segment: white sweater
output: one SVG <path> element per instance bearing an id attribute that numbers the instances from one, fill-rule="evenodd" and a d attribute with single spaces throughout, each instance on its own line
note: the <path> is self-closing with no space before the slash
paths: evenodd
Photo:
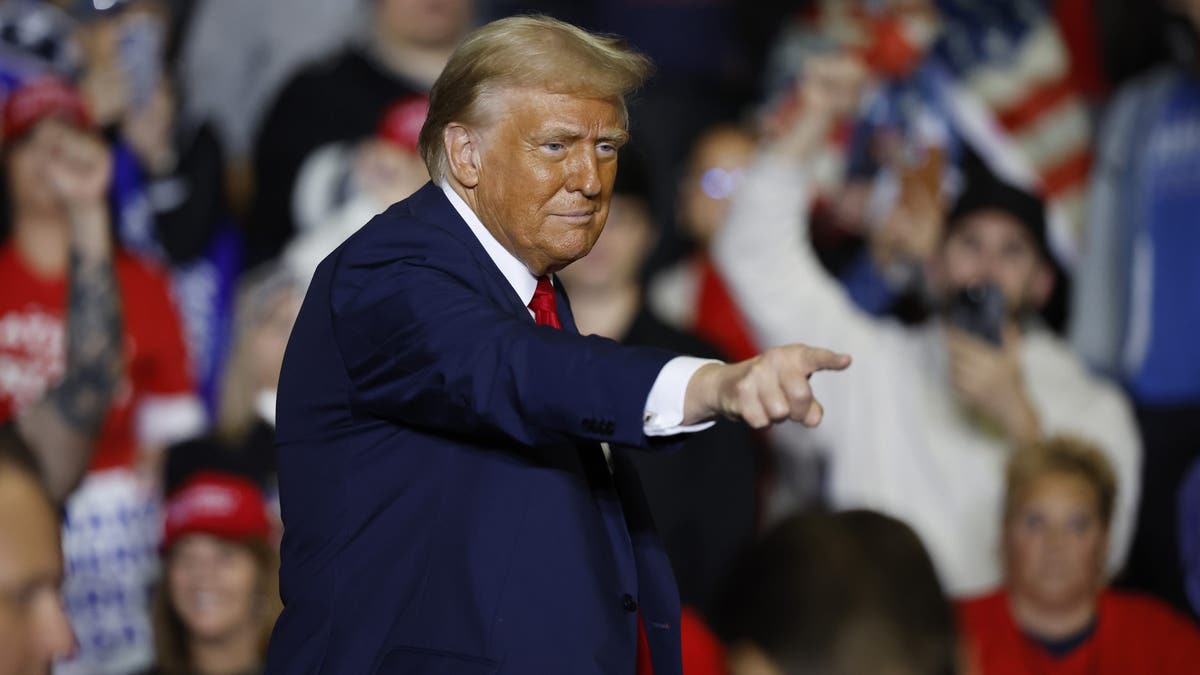
<path id="1" fill-rule="evenodd" d="M 762 347 L 799 342 L 850 353 L 855 361 L 846 372 L 813 376 L 814 393 L 825 406 L 826 418 L 815 431 L 793 423 L 776 428 L 782 478 L 774 505 L 784 504 L 801 458 L 814 451 L 824 452 L 829 464 L 825 495 L 836 508 L 870 507 L 907 521 L 923 539 L 949 593 L 958 597 L 994 588 L 1001 580 L 1000 534 L 1005 468 L 1012 447 L 1000 433 L 985 428 L 957 402 L 949 381 L 943 332 L 939 321 L 915 329 L 873 317 L 856 308 L 837 280 L 828 275 L 812 251 L 807 232 L 808 193 L 803 165 L 765 157 L 752 167 L 715 244 L 714 259 Z M 1139 488 L 1141 445 L 1129 404 L 1119 390 L 1088 373 L 1063 342 L 1043 329 L 1029 330 L 1023 338 L 1021 356 L 1026 386 L 1046 434 L 1071 433 L 1099 444 L 1117 472 L 1119 486 L 1108 561 L 1110 572 L 1116 572 L 1124 562 L 1130 543 Z"/>

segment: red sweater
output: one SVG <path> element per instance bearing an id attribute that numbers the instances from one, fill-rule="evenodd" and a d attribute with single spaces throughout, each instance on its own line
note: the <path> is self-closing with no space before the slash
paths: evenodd
<path id="1" fill-rule="evenodd" d="M 1100 596 L 1096 629 L 1085 642 L 1061 658 L 1057 658 L 1021 633 L 1010 613 L 1006 595 L 1001 591 L 959 604 L 960 626 L 972 656 L 973 670 L 977 675 L 1163 675 L 1200 673 L 1200 632 L 1187 620 L 1159 601 L 1140 595 L 1107 591 Z"/>

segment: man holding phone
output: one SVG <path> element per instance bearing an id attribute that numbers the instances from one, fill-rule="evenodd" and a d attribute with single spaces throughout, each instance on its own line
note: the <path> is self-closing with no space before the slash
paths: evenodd
<path id="1" fill-rule="evenodd" d="M 916 327 L 876 318 L 855 306 L 842 286 L 822 267 L 811 246 L 806 219 L 814 180 L 816 148 L 837 120 L 855 108 L 864 69 L 853 57 L 831 54 L 810 58 L 799 86 L 800 114 L 759 152 L 731 206 L 729 217 L 714 245 L 714 259 L 762 347 L 794 341 L 840 345 L 857 356 L 855 371 L 823 383 L 823 397 L 836 401 L 821 428 L 810 432 L 789 424 L 777 429 L 780 476 L 768 510 L 776 514 L 790 505 L 788 485 L 804 484 L 798 474 L 812 452 L 827 452 L 826 496 L 835 508 L 871 507 L 909 522 L 925 541 L 950 594 L 962 596 L 983 591 L 999 583 L 998 528 L 1004 465 L 1012 448 L 1052 433 L 1068 433 L 1095 440 L 1116 468 L 1121 486 L 1108 559 L 1110 572 L 1121 567 L 1130 541 L 1141 449 L 1128 402 L 1116 388 L 1090 375 L 1064 342 L 1034 319 L 1054 287 L 1053 265 L 1046 246 L 1044 206 L 1036 196 L 987 180 L 969 180 L 946 217 L 936 195 L 903 201 L 893 219 L 911 230 L 898 240 L 919 245 L 920 264 L 939 310 L 934 319 Z"/>

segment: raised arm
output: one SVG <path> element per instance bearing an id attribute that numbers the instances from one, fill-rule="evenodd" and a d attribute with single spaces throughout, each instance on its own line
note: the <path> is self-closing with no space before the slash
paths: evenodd
<path id="1" fill-rule="evenodd" d="M 807 214 L 810 204 L 810 176 L 812 157 L 825 139 L 832 124 L 852 107 L 861 78 L 861 67 L 849 59 L 828 56 L 809 63 L 800 86 L 801 110 L 781 136 L 764 145 L 733 200 L 729 215 L 714 244 L 714 260 L 762 346 L 801 342 L 833 345 L 853 353 L 867 352 L 877 330 L 872 319 L 856 308 L 838 281 L 827 273 L 818 260 L 809 240 Z"/>
<path id="2" fill-rule="evenodd" d="M 110 174 L 108 149 L 95 137 L 63 127 L 51 127 L 57 149 L 46 176 L 68 213 L 71 245 L 68 272 L 65 372 L 61 381 L 21 414 L 17 421 L 19 431 L 37 456 L 50 492 L 57 500 L 65 500 L 87 471 L 95 439 L 111 402 L 121 368 L 122 334 L 119 297 L 112 261 L 113 254 L 105 196 Z"/>

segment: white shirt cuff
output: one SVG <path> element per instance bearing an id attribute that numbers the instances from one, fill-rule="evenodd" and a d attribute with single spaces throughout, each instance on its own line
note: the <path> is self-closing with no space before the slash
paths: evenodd
<path id="1" fill-rule="evenodd" d="M 664 366 L 658 375 L 647 398 L 644 419 L 644 433 L 648 436 L 667 436 L 707 429 L 714 424 L 714 420 L 692 425 L 682 426 L 686 390 L 691 378 L 700 367 L 710 363 L 722 363 L 721 361 L 685 356 L 681 356 L 673 359 Z"/>

